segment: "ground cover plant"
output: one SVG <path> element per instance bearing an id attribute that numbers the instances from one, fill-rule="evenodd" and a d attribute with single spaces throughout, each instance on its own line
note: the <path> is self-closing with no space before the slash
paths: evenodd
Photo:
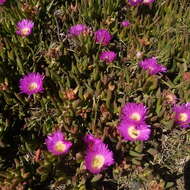
<path id="1" fill-rule="evenodd" d="M 0 0 L 0 190 L 7 190 L 62 190 L 160 190 L 165 189 L 178 190 L 189 189 L 190 169 L 190 74 L 189 70 L 190 54 L 189 38 L 190 22 L 190 2 L 186 0 L 71 0 L 40 0 Z"/>

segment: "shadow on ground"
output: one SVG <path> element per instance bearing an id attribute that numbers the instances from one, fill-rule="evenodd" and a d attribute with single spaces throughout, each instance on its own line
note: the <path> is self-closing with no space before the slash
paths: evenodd
<path id="1" fill-rule="evenodd" d="M 190 190 L 190 160 L 187 162 L 186 163 L 184 169 L 184 183 L 185 187 L 184 185 L 185 190 Z"/>

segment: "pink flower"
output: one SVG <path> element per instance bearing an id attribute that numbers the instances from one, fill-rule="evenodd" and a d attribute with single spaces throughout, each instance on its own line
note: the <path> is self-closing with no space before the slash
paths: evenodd
<path id="1" fill-rule="evenodd" d="M 185 104 L 179 105 L 174 106 L 173 110 L 175 113 L 175 119 L 176 123 L 180 125 L 181 127 L 185 128 L 190 127 L 189 125 L 190 123 L 190 103 Z"/>
<path id="2" fill-rule="evenodd" d="M 102 142 L 103 143 L 94 144 L 93 149 L 88 149 L 86 153 L 85 160 L 85 165 L 87 169 L 88 170 L 92 173 L 95 174 L 99 173 L 105 169 L 109 166 L 111 166 L 114 162 L 112 150 L 111 152 L 106 145 Z"/>
<path id="3" fill-rule="evenodd" d="M 87 145 L 88 150 L 93 150 L 94 145 L 96 145 L 102 143 L 103 143 L 101 139 L 97 138 L 96 138 L 92 135 L 91 134 L 87 134 L 86 136 L 85 134 L 84 141 Z"/>
<path id="4" fill-rule="evenodd" d="M 121 24 L 123 27 L 127 27 L 130 26 L 130 22 L 126 20 L 121 23 Z"/>
<path id="5" fill-rule="evenodd" d="M 32 21 L 28 19 L 24 19 L 18 22 L 16 28 L 17 26 L 17 30 L 16 33 L 21 36 L 24 37 L 25 37 L 31 34 L 32 32 L 32 28 L 33 30 L 34 25 L 33 21 Z"/>
<path id="6" fill-rule="evenodd" d="M 82 24 L 76 24 L 78 25 L 71 26 L 69 30 L 69 34 L 73 36 L 78 36 L 83 33 L 87 31 L 88 29 L 88 27 L 86 25 Z"/>
<path id="7" fill-rule="evenodd" d="M 70 141 L 66 141 L 64 137 L 62 132 L 61 131 L 57 131 L 53 133 L 46 138 L 45 141 L 48 151 L 52 153 L 53 155 L 57 155 L 66 154 L 69 150 L 71 148 L 72 144 Z"/>
<path id="8" fill-rule="evenodd" d="M 89 145 L 90 144 L 96 144 L 102 142 L 102 140 L 98 138 L 96 138 L 92 135 L 90 134 L 86 134 L 84 138 L 84 142 Z"/>
<path id="9" fill-rule="evenodd" d="M 7 0 L 0 0 L 0 5 L 3 5 L 6 1 Z"/>
<path id="10" fill-rule="evenodd" d="M 103 45 L 108 45 L 110 42 L 112 38 L 111 34 L 105 29 L 100 29 L 96 31 L 95 34 L 95 39 L 96 43 L 99 43 Z"/>
<path id="11" fill-rule="evenodd" d="M 124 137 L 125 140 L 133 141 L 138 140 L 143 141 L 149 139 L 150 133 L 151 133 L 150 126 L 145 123 L 146 116 L 147 112 L 147 109 L 143 104 L 139 103 L 128 103 L 126 104 L 125 104 L 123 108 L 122 107 L 120 122 L 118 126 L 118 131 L 122 137 Z"/>
<path id="12" fill-rule="evenodd" d="M 144 60 L 140 62 L 139 61 L 139 66 L 145 70 L 146 70 L 148 71 L 150 75 L 152 75 L 162 72 L 166 72 L 167 70 L 165 66 L 158 64 L 156 58 L 154 57 L 150 58 Z"/>
<path id="13" fill-rule="evenodd" d="M 147 108 L 141 103 L 127 103 L 127 105 L 126 103 L 122 109 L 121 118 L 122 119 L 130 121 L 128 122 L 133 122 L 135 124 L 139 124 L 143 122 L 144 122 L 144 121 L 146 117 L 147 112 Z"/>
<path id="14" fill-rule="evenodd" d="M 127 120 L 123 119 L 125 120 L 121 120 L 120 124 L 118 126 L 118 131 L 122 137 L 124 137 L 125 140 L 133 141 L 138 140 L 143 141 L 148 140 L 151 132 L 150 127 L 150 126 L 144 123 L 142 123 L 137 125 L 133 122 L 131 122 Z"/>
<path id="15" fill-rule="evenodd" d="M 114 61 L 115 60 L 117 55 L 116 54 L 115 52 L 111 51 L 104 51 L 103 53 L 102 51 L 99 58 L 103 61 L 105 61 L 109 63 Z"/>
<path id="16" fill-rule="evenodd" d="M 43 87 L 43 82 L 44 76 L 38 73 L 30 73 L 24 76 L 24 77 L 20 79 L 19 83 L 21 84 L 19 85 L 21 93 L 24 93 L 30 95 L 35 94 L 39 92 L 42 92 L 44 90 Z"/>

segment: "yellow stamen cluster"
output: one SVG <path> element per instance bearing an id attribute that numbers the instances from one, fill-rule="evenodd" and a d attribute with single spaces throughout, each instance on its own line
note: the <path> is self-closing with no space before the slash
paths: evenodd
<path id="1" fill-rule="evenodd" d="M 136 121 L 140 121 L 141 117 L 140 114 L 135 112 L 135 114 L 134 112 L 131 116 L 131 120 L 132 119 Z"/>
<path id="2" fill-rule="evenodd" d="M 178 119 L 178 121 L 184 122 L 187 121 L 188 117 L 189 116 L 185 113 L 180 113 Z"/>
<path id="3" fill-rule="evenodd" d="M 38 86 L 39 85 L 35 82 L 33 82 L 29 85 L 28 89 L 32 91 L 33 90 L 35 90 Z"/>
<path id="4" fill-rule="evenodd" d="M 21 34 L 24 36 L 28 35 L 30 31 L 30 29 L 28 28 L 24 28 L 21 30 Z"/>
<path id="5" fill-rule="evenodd" d="M 139 136 L 140 132 L 141 131 L 137 130 L 134 126 L 132 126 L 128 128 L 128 133 L 131 138 L 135 139 Z"/>
<path id="6" fill-rule="evenodd" d="M 62 141 L 58 141 L 55 145 L 55 150 L 59 152 L 64 152 L 66 150 L 66 146 Z"/>
<path id="7" fill-rule="evenodd" d="M 100 155 L 96 155 L 93 159 L 92 163 L 92 167 L 96 169 L 99 169 L 103 167 L 105 160 L 104 156 Z"/>

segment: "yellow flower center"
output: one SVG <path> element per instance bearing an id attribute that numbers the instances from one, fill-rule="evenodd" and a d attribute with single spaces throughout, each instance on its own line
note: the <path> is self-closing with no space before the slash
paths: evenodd
<path id="1" fill-rule="evenodd" d="M 131 120 L 132 119 L 136 121 L 140 121 L 141 117 L 140 114 L 135 112 L 135 114 L 134 112 L 131 116 Z"/>
<path id="2" fill-rule="evenodd" d="M 30 31 L 30 29 L 28 28 L 24 28 L 21 30 L 21 34 L 24 36 L 28 35 L 28 34 Z"/>
<path id="3" fill-rule="evenodd" d="M 140 131 L 136 129 L 134 128 L 136 127 L 132 126 L 128 128 L 128 133 L 131 138 L 135 139 L 139 136 L 140 132 Z"/>
<path id="4" fill-rule="evenodd" d="M 183 122 L 187 121 L 188 117 L 189 116 L 185 113 L 180 113 L 178 119 L 178 121 L 182 121 Z"/>
<path id="5" fill-rule="evenodd" d="M 31 89 L 31 91 L 36 89 L 38 86 L 36 82 L 32 82 L 29 86 L 30 87 L 28 87 L 30 91 Z"/>
<path id="6" fill-rule="evenodd" d="M 58 141 L 55 145 L 55 150 L 59 152 L 64 152 L 66 150 L 66 146 L 62 141 Z"/>
<path id="7" fill-rule="evenodd" d="M 96 155 L 93 160 L 92 163 L 92 167 L 96 169 L 98 169 L 102 168 L 102 167 L 104 164 L 105 160 L 104 156 L 100 155 Z"/>

